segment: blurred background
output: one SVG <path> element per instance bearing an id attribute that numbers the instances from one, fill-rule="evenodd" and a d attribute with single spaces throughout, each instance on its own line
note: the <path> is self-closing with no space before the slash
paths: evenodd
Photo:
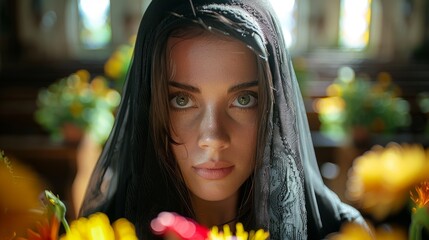
<path id="1" fill-rule="evenodd" d="M 379 189 L 384 187 L 396 200 L 398 194 L 408 193 L 411 186 L 429 175 L 426 166 L 429 159 L 425 150 L 429 143 L 429 1 L 422 0 L 271 0 L 283 25 L 283 31 L 303 94 L 318 161 L 324 181 L 343 200 L 361 209 L 365 208 L 361 195 L 355 193 L 357 185 L 362 193 L 362 182 L 355 185 L 349 178 L 360 174 L 353 167 L 357 158 L 378 146 L 379 159 L 387 159 L 386 166 L 376 161 L 366 169 L 382 179 L 385 174 L 406 175 L 397 188 L 384 184 Z M 123 82 L 132 53 L 135 35 L 141 18 L 150 1 L 146 0 L 0 0 L 0 148 L 9 159 L 30 166 L 43 180 L 45 185 L 64 199 L 69 209 L 68 217 L 75 218 L 89 177 L 113 122 L 115 109 L 119 102 Z M 404 210 L 406 217 L 401 221 L 409 221 L 409 209 L 399 203 L 393 213 L 388 210 L 367 215 L 377 223 L 381 223 L 392 217 L 398 220 Z M 392 153 L 396 162 L 392 170 L 392 156 L 386 158 L 383 151 Z M 422 156 L 422 160 L 417 165 L 412 162 Z M 408 166 L 415 167 L 406 173 Z M 407 156 L 406 162 L 401 156 Z"/>

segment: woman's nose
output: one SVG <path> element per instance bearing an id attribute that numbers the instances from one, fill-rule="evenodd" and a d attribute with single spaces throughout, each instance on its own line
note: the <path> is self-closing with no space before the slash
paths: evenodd
<path id="1" fill-rule="evenodd" d="M 222 150 L 228 148 L 230 145 L 230 138 L 229 134 L 227 130 L 227 118 L 226 113 L 222 113 L 222 111 L 212 109 L 205 112 L 201 120 L 200 125 L 200 132 L 198 141 L 199 147 L 205 149 Z"/>

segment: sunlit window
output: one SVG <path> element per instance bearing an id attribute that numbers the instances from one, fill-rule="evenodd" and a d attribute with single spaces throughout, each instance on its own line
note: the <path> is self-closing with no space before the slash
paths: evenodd
<path id="1" fill-rule="evenodd" d="M 276 13 L 279 18 L 282 25 L 282 29 L 284 36 L 285 41 L 287 46 L 290 47 L 294 45 L 296 41 L 296 19 L 297 5 L 295 0 L 271 0 L 272 5 Z"/>
<path id="2" fill-rule="evenodd" d="M 343 48 L 358 50 L 362 50 L 366 48 L 368 44 L 369 40 L 369 36 L 371 15 L 371 0 L 341 0 L 341 4 L 339 42 L 340 47 Z"/>
<path id="3" fill-rule="evenodd" d="M 110 17 L 110 0 L 78 0 L 78 6 L 80 21 L 79 39 L 85 49 L 100 49 L 105 47 L 109 45 L 111 41 L 112 36 L 111 32 Z"/>

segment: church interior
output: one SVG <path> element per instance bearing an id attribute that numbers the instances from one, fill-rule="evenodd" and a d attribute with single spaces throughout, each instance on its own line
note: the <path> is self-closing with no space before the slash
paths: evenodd
<path id="1" fill-rule="evenodd" d="M 323 180 L 344 201 L 359 209 L 379 231 L 398 231 L 402 237 L 407 231 L 411 220 L 410 193 L 420 182 L 428 180 L 429 172 L 429 0 L 271 0 L 281 22 L 284 35 L 304 100 L 316 155 Z M 132 55 L 132 49 L 140 20 L 151 0 L 0 0 L 0 149 L 12 164 L 16 161 L 32 170 L 43 182 L 43 187 L 57 194 L 67 206 L 67 218 L 76 219 L 87 182 L 114 120 L 114 112 L 120 100 L 121 89 Z M 76 91 L 85 91 L 87 98 L 75 99 Z M 76 88 L 69 91 L 64 99 L 60 92 L 72 85 Z M 0 188 L 0 195 L 6 194 Z"/>

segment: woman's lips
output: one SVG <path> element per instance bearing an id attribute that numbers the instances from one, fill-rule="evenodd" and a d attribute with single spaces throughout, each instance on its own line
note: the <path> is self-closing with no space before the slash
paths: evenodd
<path id="1" fill-rule="evenodd" d="M 229 175 L 232 171 L 234 167 L 232 166 L 228 167 L 208 168 L 194 167 L 195 172 L 201 177 L 210 180 L 216 180 L 221 179 Z"/>

